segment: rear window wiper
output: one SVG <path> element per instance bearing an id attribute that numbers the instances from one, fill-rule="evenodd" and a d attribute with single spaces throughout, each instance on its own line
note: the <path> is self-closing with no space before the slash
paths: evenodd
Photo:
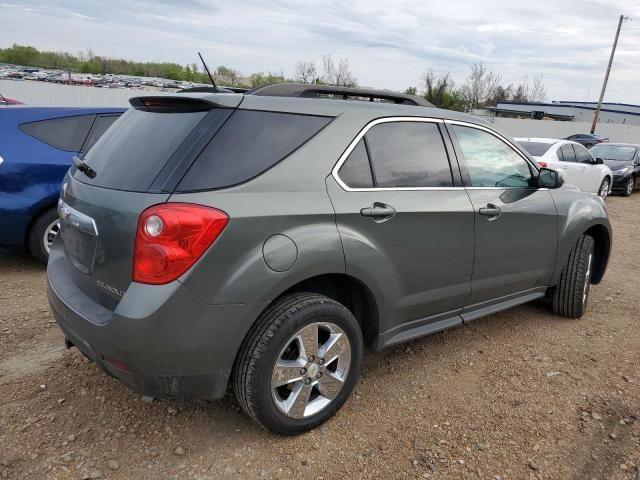
<path id="1" fill-rule="evenodd" d="M 73 155 L 72 159 L 76 168 L 87 176 L 91 179 L 95 178 L 98 173 L 94 170 L 81 159 L 77 156 Z"/>

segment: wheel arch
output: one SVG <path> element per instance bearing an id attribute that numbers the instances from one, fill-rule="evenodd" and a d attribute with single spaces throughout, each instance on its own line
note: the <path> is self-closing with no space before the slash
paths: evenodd
<path id="1" fill-rule="evenodd" d="M 24 232 L 23 241 L 23 245 L 26 249 L 29 243 L 29 239 L 34 225 L 39 218 L 46 212 L 51 209 L 55 209 L 57 204 L 57 197 L 47 198 L 49 199 L 44 200 L 35 206 L 30 213 L 30 218 L 28 223 Z"/>
<path id="2" fill-rule="evenodd" d="M 365 347 L 371 347 L 376 341 L 379 331 L 379 309 L 375 296 L 369 287 L 362 281 L 350 275 L 342 273 L 333 273 L 329 274 L 323 274 L 308 278 L 293 285 L 280 294 L 274 301 L 290 294 L 304 292 L 311 292 L 324 295 L 342 304 L 351 311 L 360 326 L 363 336 Z"/>
<path id="3" fill-rule="evenodd" d="M 323 273 L 303 279 L 292 285 L 287 286 L 284 290 L 274 296 L 272 301 L 265 305 L 263 312 L 272 304 L 287 296 L 296 293 L 308 292 L 324 295 L 342 304 L 351 311 L 360 326 L 363 336 L 365 347 L 369 348 L 375 345 L 379 333 L 380 317 L 379 306 L 373 291 L 360 279 L 345 273 Z M 254 328 L 258 321 L 250 329 L 250 331 Z M 263 314 L 261 312 L 258 318 Z"/>
<path id="4" fill-rule="evenodd" d="M 595 263 L 591 281 L 594 284 L 598 284 L 602 279 L 606 270 L 610 256 L 611 244 L 611 238 L 608 229 L 603 225 L 597 224 L 592 226 L 583 233 L 592 237 L 595 243 L 594 248 Z"/>

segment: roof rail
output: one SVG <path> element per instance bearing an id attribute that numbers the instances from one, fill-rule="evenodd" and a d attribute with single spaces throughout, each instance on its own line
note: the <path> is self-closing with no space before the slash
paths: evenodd
<path id="1" fill-rule="evenodd" d="M 422 97 L 389 91 L 361 88 L 354 88 L 335 86 L 309 84 L 287 83 L 279 83 L 255 88 L 245 93 L 249 95 L 315 98 L 321 98 L 327 96 L 334 98 L 341 98 L 347 100 L 351 98 L 365 98 L 372 102 L 376 100 L 384 100 L 398 104 L 429 107 L 435 106 Z"/>
<path id="2" fill-rule="evenodd" d="M 195 87 L 189 87 L 178 90 L 177 93 L 244 93 L 248 91 L 248 88 L 238 87 L 218 86 L 220 87 L 215 88 L 212 86 L 199 86 Z"/>

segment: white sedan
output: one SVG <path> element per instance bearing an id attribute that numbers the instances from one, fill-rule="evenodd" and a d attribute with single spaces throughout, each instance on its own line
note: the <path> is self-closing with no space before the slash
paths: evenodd
<path id="1" fill-rule="evenodd" d="M 609 167 L 603 164 L 602 159 L 595 159 L 585 147 L 576 142 L 547 138 L 520 138 L 513 138 L 532 156 L 536 159 L 541 166 L 550 168 L 561 172 L 567 183 L 575 185 L 585 191 L 594 193 L 605 199 L 611 191 L 613 175 Z"/>

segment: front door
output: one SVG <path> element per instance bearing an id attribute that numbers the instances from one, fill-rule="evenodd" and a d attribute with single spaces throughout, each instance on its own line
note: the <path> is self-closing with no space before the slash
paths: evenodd
<path id="1" fill-rule="evenodd" d="M 469 293 L 474 251 L 474 225 L 473 208 L 465 190 L 461 185 L 458 170 L 455 181 L 441 131 L 441 122 L 424 119 L 405 120 L 388 118 L 374 122 L 358 136 L 327 181 L 327 188 L 336 213 L 337 224 L 343 243 L 347 272 L 373 288 L 379 306 L 382 323 L 380 333 L 423 326 L 440 321 L 460 323 L 459 313 Z"/>
<path id="2" fill-rule="evenodd" d="M 549 190 L 536 187 L 536 171 L 530 162 L 503 138 L 489 129 L 472 125 L 452 122 L 449 128 L 457 140 L 462 168 L 466 177 L 467 191 L 475 210 L 475 258 L 471 286 L 472 291 L 465 309 L 472 309 L 507 300 L 504 297 L 540 293 L 548 284 L 555 264 L 557 244 L 557 212 Z"/>

